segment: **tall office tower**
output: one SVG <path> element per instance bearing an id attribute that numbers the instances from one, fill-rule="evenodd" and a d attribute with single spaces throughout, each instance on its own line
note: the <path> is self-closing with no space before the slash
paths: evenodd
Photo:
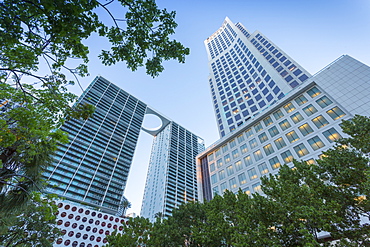
<path id="1" fill-rule="evenodd" d="M 185 202 L 198 200 L 196 170 L 195 159 L 196 155 L 204 150 L 203 140 L 179 125 L 171 121 L 161 132 L 156 135 L 153 144 L 146 183 L 141 212 L 141 216 L 154 220 L 157 213 L 161 213 L 164 216 L 169 216 L 175 207 Z"/>
<path id="2" fill-rule="evenodd" d="M 211 75 L 209 78 L 220 132 L 223 137 L 197 156 L 198 190 L 200 201 L 212 199 L 215 194 L 221 194 L 227 189 L 236 193 L 240 188 L 248 194 L 260 191 L 261 177 L 268 174 L 276 174 L 283 163 L 293 167 L 292 159 L 304 160 L 310 163 L 319 158 L 322 152 L 333 146 L 338 138 L 345 135 L 340 128 L 341 120 L 350 119 L 355 114 L 370 116 L 370 67 L 346 55 L 342 56 L 312 76 L 301 67 L 259 32 L 249 33 L 240 23 L 233 25 L 227 17 L 222 27 L 205 42 L 209 54 Z"/>
<path id="3" fill-rule="evenodd" d="M 210 72 L 209 81 L 220 136 L 222 137 L 258 114 L 267 106 L 271 105 L 277 100 L 282 98 L 286 94 L 309 78 L 310 74 L 296 62 L 261 33 L 258 30 L 251 34 L 241 23 L 233 24 L 227 17 L 223 24 L 217 31 L 204 41 L 208 55 Z"/>

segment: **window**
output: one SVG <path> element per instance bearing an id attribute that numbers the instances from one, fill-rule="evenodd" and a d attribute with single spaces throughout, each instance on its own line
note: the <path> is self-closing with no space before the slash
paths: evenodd
<path id="1" fill-rule="evenodd" d="M 289 103 L 284 106 L 283 107 L 287 113 L 289 113 L 295 110 L 295 107 L 294 106 L 291 102 Z"/>
<path id="2" fill-rule="evenodd" d="M 222 159 L 218 159 L 220 160 L 217 160 L 216 164 L 217 162 L 217 166 L 218 168 L 222 166 L 223 164 Z"/>
<path id="3" fill-rule="evenodd" d="M 235 139 L 229 142 L 230 148 L 231 149 L 236 146 L 236 144 Z"/>
<path id="4" fill-rule="evenodd" d="M 258 150 L 253 153 L 254 155 L 255 160 L 257 161 L 263 158 L 262 152 L 259 150 Z"/>
<path id="5" fill-rule="evenodd" d="M 228 150 L 228 146 L 226 143 L 223 147 L 222 145 L 222 149 L 223 153 L 227 152 Z"/>
<path id="6" fill-rule="evenodd" d="M 213 195 L 218 195 L 219 193 L 219 191 L 218 187 L 219 186 L 213 188 Z"/>
<path id="7" fill-rule="evenodd" d="M 327 114 L 334 120 L 336 120 L 346 115 L 340 108 L 336 106 L 336 107 L 333 108 L 327 111 Z"/>
<path id="8" fill-rule="evenodd" d="M 316 163 L 314 159 L 310 159 L 305 162 L 309 165 L 315 164 Z"/>
<path id="9" fill-rule="evenodd" d="M 259 123 L 255 125 L 254 128 L 256 132 L 256 133 L 262 130 L 263 128 L 262 124 L 260 123 Z"/>
<path id="10" fill-rule="evenodd" d="M 320 98 L 321 99 L 316 100 L 316 103 L 322 108 L 324 108 L 329 105 L 333 103 L 327 96 L 324 96 Z"/>
<path id="11" fill-rule="evenodd" d="M 291 127 L 290 123 L 286 120 L 283 120 L 283 121 L 279 123 L 280 127 L 283 131 Z"/>
<path id="12" fill-rule="evenodd" d="M 258 144 L 255 138 L 249 141 L 250 146 L 252 149 L 256 147 L 257 147 Z"/>
<path id="13" fill-rule="evenodd" d="M 286 134 L 286 136 L 289 142 L 292 143 L 300 139 L 299 138 L 299 137 L 295 131 L 294 130 Z"/>
<path id="14" fill-rule="evenodd" d="M 279 132 L 276 126 L 273 127 L 268 130 L 268 131 L 271 137 L 273 137 L 277 135 L 278 133 L 279 135 Z"/>
<path id="15" fill-rule="evenodd" d="M 237 188 L 237 185 L 236 180 L 237 179 L 233 178 L 229 180 L 229 184 L 231 189 L 233 189 Z"/>
<path id="16" fill-rule="evenodd" d="M 261 163 L 263 164 L 258 165 L 258 168 L 261 174 L 262 175 L 267 174 L 269 171 L 267 166 L 266 163 Z"/>
<path id="17" fill-rule="evenodd" d="M 310 125 L 306 123 L 306 124 L 303 125 L 299 127 L 298 128 L 302 134 L 304 136 L 305 136 L 313 132 L 313 129 L 309 126 Z"/>
<path id="18" fill-rule="evenodd" d="M 327 139 L 329 142 L 333 142 L 341 138 L 342 138 L 340 134 L 333 128 L 332 128 L 328 130 L 323 132 L 323 134 Z"/>
<path id="19" fill-rule="evenodd" d="M 210 162 L 214 160 L 214 153 L 210 154 L 208 156 L 208 162 Z"/>
<path id="20" fill-rule="evenodd" d="M 263 148 L 266 155 L 267 156 L 273 153 L 274 151 L 274 150 L 271 144 L 269 144 L 263 147 Z"/>
<path id="21" fill-rule="evenodd" d="M 215 151 L 215 155 L 217 159 L 221 154 L 221 150 L 219 149 Z"/>
<path id="22" fill-rule="evenodd" d="M 234 159 L 238 158 L 239 157 L 239 153 L 238 149 L 236 149 L 232 151 L 232 155 Z"/>
<path id="23" fill-rule="evenodd" d="M 238 136 L 237 139 L 239 144 L 243 142 L 245 139 L 244 140 L 244 135 L 242 134 Z"/>
<path id="24" fill-rule="evenodd" d="M 271 118 L 272 117 L 266 117 L 263 121 L 266 127 L 267 126 L 268 126 L 272 124 L 273 122 Z"/>
<path id="25" fill-rule="evenodd" d="M 222 193 L 223 191 L 224 193 L 227 189 L 227 185 L 225 181 L 224 183 L 223 183 L 220 185 Z"/>
<path id="26" fill-rule="evenodd" d="M 248 145 L 244 144 L 240 147 L 242 154 L 243 154 L 247 152 L 248 150 L 247 146 Z"/>
<path id="27" fill-rule="evenodd" d="M 283 117 L 284 115 L 281 110 L 279 110 L 273 113 L 273 114 L 276 120 L 277 120 Z"/>
<path id="28" fill-rule="evenodd" d="M 307 107 L 303 108 L 303 110 L 307 116 L 310 116 L 318 111 L 317 110 L 312 104 L 308 105 Z"/>
<path id="29" fill-rule="evenodd" d="M 247 138 L 249 138 L 253 136 L 254 134 L 253 135 L 253 131 L 251 128 L 245 131 L 245 133 Z"/>
<path id="30" fill-rule="evenodd" d="M 245 157 L 244 158 L 244 162 L 246 166 L 247 167 L 251 165 L 253 164 L 251 163 L 253 163 L 250 155 L 249 155 Z"/>
<path id="31" fill-rule="evenodd" d="M 229 154 L 228 154 L 224 156 L 225 163 L 231 162 L 230 161 L 231 159 Z"/>
<path id="32" fill-rule="evenodd" d="M 233 166 L 231 165 L 226 168 L 227 174 L 229 176 L 233 174 L 234 173 Z"/>
<path id="33" fill-rule="evenodd" d="M 271 164 L 272 169 L 278 169 L 281 165 L 281 164 L 278 158 L 276 156 L 270 159 L 269 160 L 270 166 Z"/>
<path id="34" fill-rule="evenodd" d="M 281 155 L 285 163 L 288 163 L 293 161 L 293 157 L 290 151 L 288 150 L 284 152 L 281 154 Z"/>
<path id="35" fill-rule="evenodd" d="M 215 170 L 215 165 L 216 164 L 212 163 L 210 165 L 210 172 L 216 171 Z"/>
<path id="36" fill-rule="evenodd" d="M 217 177 L 216 173 L 215 175 L 214 173 L 211 177 L 211 181 L 213 185 L 214 184 L 218 182 Z"/>
<path id="37" fill-rule="evenodd" d="M 244 172 L 240 174 L 239 173 L 238 178 L 240 185 L 242 185 L 246 183 L 247 183 L 247 181 L 245 173 Z"/>
<path id="38" fill-rule="evenodd" d="M 260 183 L 257 183 L 252 185 L 253 191 L 257 193 L 261 193 L 262 192 L 261 185 Z"/>
<path id="39" fill-rule="evenodd" d="M 302 105 L 308 101 L 306 97 L 302 95 L 301 95 L 295 99 L 295 101 L 299 106 Z"/>
<path id="40" fill-rule="evenodd" d="M 220 172 L 219 170 L 219 179 L 220 181 L 226 177 L 226 175 L 225 170 L 221 170 Z"/>
<path id="41" fill-rule="evenodd" d="M 303 119 L 302 115 L 298 112 L 296 113 L 291 116 L 290 117 L 294 123 L 297 123 L 303 120 Z"/>
<path id="42" fill-rule="evenodd" d="M 256 179 L 258 176 L 256 171 L 255 168 L 251 168 L 253 169 L 248 170 L 248 175 L 250 180 Z"/>
<path id="43" fill-rule="evenodd" d="M 286 144 L 282 137 L 279 138 L 274 141 L 274 142 L 277 148 L 280 149 L 286 146 Z"/>
<path id="44" fill-rule="evenodd" d="M 235 163 L 235 167 L 236 171 L 238 171 L 242 169 L 243 168 L 242 163 L 240 160 Z"/>
<path id="45" fill-rule="evenodd" d="M 308 154 L 309 153 L 307 149 L 304 145 L 303 143 L 301 144 L 300 144 L 296 146 L 293 148 L 300 158 L 301 157 L 302 157 Z"/>
<path id="46" fill-rule="evenodd" d="M 317 117 L 313 119 L 312 118 L 312 122 L 316 125 L 317 128 L 321 128 L 327 125 L 328 124 L 330 123 L 321 115 Z"/>
<path id="47" fill-rule="evenodd" d="M 266 134 L 267 133 L 263 133 L 259 135 L 258 136 L 258 137 L 261 143 L 262 143 L 268 140 L 268 138 Z"/>
<path id="48" fill-rule="evenodd" d="M 313 150 L 316 150 L 321 148 L 325 146 L 324 144 L 318 136 L 316 136 L 308 140 L 308 142 L 311 146 Z"/>
<path id="49" fill-rule="evenodd" d="M 307 92 L 308 95 L 313 98 L 319 95 L 320 93 L 321 95 L 321 91 L 320 91 L 315 87 L 314 87 L 309 90 Z"/>

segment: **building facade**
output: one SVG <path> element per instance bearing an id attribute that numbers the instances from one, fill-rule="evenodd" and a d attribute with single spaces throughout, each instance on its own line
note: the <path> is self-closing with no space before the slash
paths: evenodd
<path id="1" fill-rule="evenodd" d="M 258 31 L 251 34 L 239 23 L 233 25 L 227 17 L 221 29 L 205 41 L 209 55 L 211 75 L 209 79 L 220 132 L 222 138 L 213 144 L 197 157 L 198 188 L 200 200 L 211 200 L 215 194 L 221 194 L 227 189 L 236 193 L 240 188 L 248 194 L 260 191 L 261 177 L 268 174 L 276 174 L 283 163 L 293 166 L 292 159 L 303 160 L 311 163 L 320 156 L 322 152 L 334 145 L 334 141 L 343 136 L 340 126 L 341 120 L 353 118 L 353 114 L 370 115 L 370 100 L 368 96 L 370 92 L 370 68 L 347 55 L 341 57 L 312 76 Z M 233 40 L 224 50 L 217 49 L 217 37 L 225 38 L 221 31 L 228 33 L 224 30 L 228 30 Z M 247 84 L 239 78 L 242 85 L 235 83 L 236 77 L 244 72 L 247 76 L 250 87 L 243 91 Z M 244 111 L 254 114 L 244 118 L 239 114 Z M 240 96 L 244 95 L 254 102 L 249 104 Z M 240 53 L 244 46 L 248 48 L 247 53 Z M 227 60 L 227 53 L 230 59 L 222 63 L 222 57 Z M 224 71 L 229 66 L 229 77 Z M 236 119 L 240 124 L 234 125 Z M 213 39 L 215 47 L 211 44 Z M 234 30 L 235 35 L 229 30 Z"/>

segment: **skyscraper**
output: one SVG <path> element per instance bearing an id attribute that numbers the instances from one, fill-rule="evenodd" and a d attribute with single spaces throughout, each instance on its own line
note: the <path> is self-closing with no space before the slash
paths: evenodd
<path id="1" fill-rule="evenodd" d="M 341 120 L 351 118 L 355 114 L 370 115 L 370 68 L 347 55 L 342 56 L 312 76 L 279 48 L 258 31 L 251 34 L 241 23 L 233 24 L 227 17 L 220 29 L 205 41 L 211 74 L 209 80 L 217 120 L 221 139 L 213 144 L 197 157 L 198 189 L 200 200 L 211 200 L 215 194 L 221 194 L 227 189 L 236 193 L 239 188 L 248 193 L 260 192 L 260 177 L 269 174 L 276 174 L 283 163 L 293 166 L 292 159 L 303 160 L 311 163 L 320 156 L 322 152 L 334 145 L 334 141 L 343 136 L 340 126 Z"/>

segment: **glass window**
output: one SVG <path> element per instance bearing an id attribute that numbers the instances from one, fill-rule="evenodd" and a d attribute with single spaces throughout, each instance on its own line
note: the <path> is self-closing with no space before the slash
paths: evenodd
<path id="1" fill-rule="evenodd" d="M 217 177 L 216 173 L 215 175 L 214 173 L 211 177 L 211 181 L 213 185 L 214 184 L 218 182 Z"/>
<path id="2" fill-rule="evenodd" d="M 282 137 L 279 138 L 274 141 L 274 142 L 277 148 L 280 149 L 286 146 L 286 144 Z"/>
<path id="3" fill-rule="evenodd" d="M 222 166 L 223 164 L 222 159 L 218 159 L 220 160 L 217 160 L 216 164 L 217 162 L 217 166 L 218 168 Z"/>
<path id="4" fill-rule="evenodd" d="M 302 95 L 301 95 L 295 99 L 295 101 L 299 106 L 302 105 L 308 101 L 306 97 Z"/>
<path id="5" fill-rule="evenodd" d="M 232 155 L 234 159 L 238 158 L 239 157 L 239 153 L 238 149 L 236 149 L 232 151 Z"/>
<path id="6" fill-rule="evenodd" d="M 308 154 L 309 153 L 307 149 L 303 143 L 302 143 L 298 145 L 293 148 L 300 158 L 301 157 L 302 157 Z"/>
<path id="7" fill-rule="evenodd" d="M 236 145 L 235 139 L 229 142 L 229 144 L 231 149 L 235 147 Z"/>
<path id="8" fill-rule="evenodd" d="M 278 158 L 276 156 L 270 159 L 269 160 L 270 166 L 271 164 L 272 169 L 276 169 L 280 168 L 281 164 Z"/>
<path id="9" fill-rule="evenodd" d="M 261 185 L 260 183 L 257 183 L 252 185 L 253 191 L 257 193 L 261 193 L 262 192 Z"/>
<path id="10" fill-rule="evenodd" d="M 328 124 L 330 123 L 321 115 L 319 115 L 319 116 L 313 119 L 312 118 L 312 122 L 316 125 L 317 128 L 321 128 L 327 125 Z"/>
<path id="11" fill-rule="evenodd" d="M 332 128 L 328 130 L 323 132 L 323 134 L 327 139 L 329 142 L 333 142 L 340 139 L 341 138 L 342 138 L 340 134 L 334 129 L 336 128 Z"/>
<path id="12" fill-rule="evenodd" d="M 258 144 L 255 138 L 253 138 L 253 139 L 249 141 L 250 146 L 252 149 L 258 146 Z"/>
<path id="13" fill-rule="evenodd" d="M 218 175 L 219 173 L 219 180 L 221 180 L 225 178 L 226 176 L 225 170 L 220 170 L 222 171 L 219 171 Z"/>
<path id="14" fill-rule="evenodd" d="M 316 103 L 322 108 L 324 108 L 329 105 L 333 103 L 327 96 L 324 96 L 320 98 L 321 99 L 316 100 Z"/>
<path id="15" fill-rule="evenodd" d="M 279 123 L 280 127 L 283 131 L 291 127 L 291 125 L 287 120 L 283 120 L 283 121 Z"/>
<path id="16" fill-rule="evenodd" d="M 267 156 L 273 153 L 274 151 L 274 150 L 271 144 L 269 144 L 263 147 L 263 148 L 266 155 Z"/>
<path id="17" fill-rule="evenodd" d="M 259 135 L 258 136 L 259 139 L 261 143 L 262 143 L 268 140 L 268 138 L 265 132 Z"/>
<path id="18" fill-rule="evenodd" d="M 239 173 L 238 178 L 240 185 L 242 185 L 246 183 L 247 183 L 247 181 L 245 173 L 244 172 L 240 174 Z"/>
<path id="19" fill-rule="evenodd" d="M 247 138 L 249 138 L 253 136 L 254 134 L 253 135 L 253 131 L 251 128 L 245 131 L 245 133 Z"/>
<path id="20" fill-rule="evenodd" d="M 211 163 L 210 166 L 210 172 L 216 171 L 215 170 L 215 163 Z"/>
<path id="21" fill-rule="evenodd" d="M 255 125 L 254 128 L 256 132 L 256 133 L 262 130 L 263 128 L 262 124 L 260 123 L 259 123 Z"/>
<path id="22" fill-rule="evenodd" d="M 313 150 L 316 150 L 321 148 L 325 146 L 324 144 L 318 136 L 316 136 L 308 140 L 308 142 L 311 146 Z"/>
<path id="23" fill-rule="evenodd" d="M 254 155 L 255 160 L 257 161 L 263 158 L 263 156 L 261 150 L 258 150 L 253 153 Z"/>
<path id="24" fill-rule="evenodd" d="M 226 168 L 227 172 L 228 177 L 229 176 L 233 174 L 234 173 L 233 166 L 231 165 Z"/>
<path id="25" fill-rule="evenodd" d="M 289 113 L 295 110 L 295 107 L 294 106 L 291 102 L 289 103 L 284 106 L 283 107 L 287 113 Z"/>
<path id="26" fill-rule="evenodd" d="M 243 168 L 242 163 L 240 160 L 235 163 L 235 167 L 236 171 L 238 171 L 242 169 Z"/>
<path id="27" fill-rule="evenodd" d="M 305 162 L 309 165 L 315 164 L 316 163 L 314 159 L 310 159 Z"/>
<path id="28" fill-rule="evenodd" d="M 307 92 L 308 95 L 313 98 L 319 95 L 320 93 L 321 95 L 321 91 L 320 91 L 315 87 L 314 87 L 309 90 Z"/>
<path id="29" fill-rule="evenodd" d="M 244 144 L 240 147 L 242 154 L 246 153 L 248 151 L 247 144 Z"/>
<path id="30" fill-rule="evenodd" d="M 219 191 L 218 186 L 217 186 L 213 188 L 213 194 L 214 196 L 219 194 Z"/>
<path id="31" fill-rule="evenodd" d="M 221 150 L 219 149 L 215 151 L 215 155 L 217 159 L 220 155 L 221 157 Z"/>
<path id="32" fill-rule="evenodd" d="M 299 127 L 298 128 L 302 134 L 304 136 L 305 136 L 313 132 L 313 129 L 309 126 L 310 125 L 306 123 L 306 124 L 303 125 Z"/>
<path id="33" fill-rule="evenodd" d="M 212 153 L 208 155 L 208 162 L 210 162 L 214 160 L 214 153 Z"/>
<path id="34" fill-rule="evenodd" d="M 294 123 L 297 123 L 303 120 L 303 116 L 298 112 L 296 113 L 291 116 L 290 117 Z"/>
<path id="35" fill-rule="evenodd" d="M 310 116 L 318 111 L 317 110 L 312 104 L 308 105 L 307 107 L 303 108 L 303 110 L 307 116 Z"/>
<path id="36" fill-rule="evenodd" d="M 226 182 L 225 182 L 220 185 L 222 193 L 223 192 L 224 192 L 228 189 L 227 186 Z"/>
<path id="37" fill-rule="evenodd" d="M 228 146 L 226 143 L 223 147 L 222 145 L 222 149 L 223 153 L 227 152 L 228 150 Z"/>
<path id="38" fill-rule="evenodd" d="M 242 189 L 244 193 L 248 195 L 249 197 L 251 195 L 251 191 L 250 191 L 249 187 L 244 188 Z"/>
<path id="39" fill-rule="evenodd" d="M 228 154 L 224 156 L 225 163 L 231 162 L 230 161 L 231 159 L 229 154 Z"/>
<path id="40" fill-rule="evenodd" d="M 293 157 L 290 151 L 288 150 L 284 152 L 281 154 L 281 155 L 285 163 L 288 163 L 293 161 Z"/>
<path id="41" fill-rule="evenodd" d="M 272 124 L 273 122 L 271 118 L 272 117 L 266 117 L 263 121 L 266 127 L 267 126 L 268 126 Z"/>
<path id="42" fill-rule="evenodd" d="M 273 127 L 268 130 L 268 131 L 271 137 L 273 137 L 277 135 L 278 133 L 279 135 L 279 132 L 276 126 Z"/>
<path id="43" fill-rule="evenodd" d="M 280 119 L 281 118 L 284 116 L 283 112 L 280 110 L 277 111 L 273 113 L 273 114 L 276 120 Z"/>
<path id="44" fill-rule="evenodd" d="M 235 180 L 235 178 L 231 178 L 229 181 L 230 188 L 233 189 L 237 188 L 236 178 Z"/>
<path id="45" fill-rule="evenodd" d="M 294 130 L 286 134 L 286 136 L 289 142 L 292 143 L 300 139 L 299 138 L 299 137 L 295 131 Z"/>
<path id="46" fill-rule="evenodd" d="M 256 171 L 255 168 L 251 168 L 253 169 L 248 170 L 248 175 L 250 180 L 256 179 L 258 176 Z"/>
<path id="47" fill-rule="evenodd" d="M 261 174 L 262 175 L 267 174 L 269 171 L 267 166 L 266 163 L 261 163 L 263 164 L 258 165 L 258 168 Z"/>
<path id="48" fill-rule="evenodd" d="M 244 140 L 244 135 L 242 134 L 237 137 L 238 141 L 239 144 L 243 142 L 245 139 Z"/>
<path id="49" fill-rule="evenodd" d="M 340 108 L 336 106 L 336 107 L 333 108 L 327 111 L 327 114 L 334 120 L 336 120 L 346 115 Z"/>
<path id="50" fill-rule="evenodd" d="M 249 155 L 245 157 L 244 156 L 244 160 L 246 167 L 247 167 L 253 164 L 252 160 L 250 155 Z"/>

